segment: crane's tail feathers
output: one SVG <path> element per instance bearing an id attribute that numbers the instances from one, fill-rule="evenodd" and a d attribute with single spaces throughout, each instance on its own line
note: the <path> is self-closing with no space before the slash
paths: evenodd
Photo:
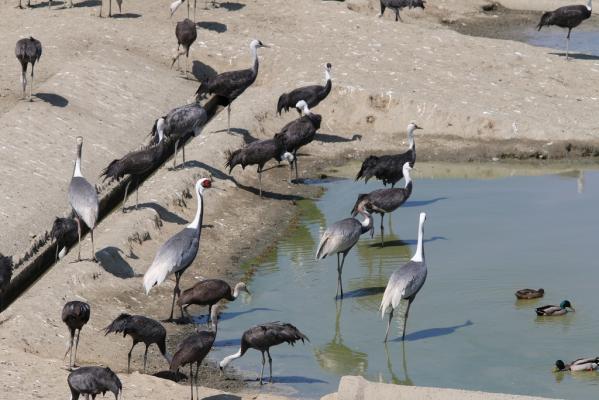
<path id="1" fill-rule="evenodd" d="M 117 180 L 124 176 L 124 174 L 120 167 L 121 167 L 119 160 L 115 159 L 102 171 L 101 176 L 103 176 L 104 177 L 103 182 L 110 178 L 114 180 Z"/>
<path id="2" fill-rule="evenodd" d="M 388 284 L 385 290 L 379 309 L 381 312 L 381 318 L 384 318 L 386 312 L 389 307 L 396 309 L 399 305 L 401 301 L 402 297 L 401 291 L 397 288 L 393 286 Z"/>
<path id="3" fill-rule="evenodd" d="M 236 165 L 241 164 L 242 149 L 240 149 L 233 151 L 227 150 L 225 153 L 227 160 L 224 167 L 229 168 L 229 173 L 230 174 L 232 170 Z"/>
<path id="4" fill-rule="evenodd" d="M 288 102 L 288 93 L 284 93 L 279 97 L 277 105 L 277 112 L 280 116 L 282 110 L 285 109 L 285 111 L 288 111 L 289 107 L 287 104 Z"/>
<path id="5" fill-rule="evenodd" d="M 366 202 L 368 194 L 359 194 L 357 199 L 352 209 L 351 214 L 353 218 L 357 215 L 358 211 L 359 208 L 364 206 Z"/>
<path id="6" fill-rule="evenodd" d="M 536 28 L 537 28 L 539 32 L 543 26 L 549 26 L 550 24 L 550 19 L 552 15 L 552 13 L 550 12 L 546 12 L 542 15 L 541 19 Z"/>
<path id="7" fill-rule="evenodd" d="M 144 275 L 143 283 L 146 293 L 149 294 L 150 290 L 156 285 L 161 284 L 166 278 L 168 272 L 166 268 L 160 268 L 160 266 L 156 266 L 153 264 Z"/>
<path id="8" fill-rule="evenodd" d="M 110 333 L 118 333 L 123 332 L 125 335 L 125 330 L 127 329 L 131 316 L 130 314 L 122 313 L 109 325 L 103 329 L 106 336 Z"/>
<path id="9" fill-rule="evenodd" d="M 375 156 L 370 156 L 366 158 L 362 164 L 361 168 L 355 178 L 356 181 L 364 177 L 366 183 L 373 176 L 375 175 L 375 171 L 379 158 Z"/>
<path id="10" fill-rule="evenodd" d="M 325 251 L 325 247 L 328 241 L 328 235 L 325 233 L 321 239 L 316 254 L 316 258 L 317 260 L 326 258 L 327 255 Z"/>

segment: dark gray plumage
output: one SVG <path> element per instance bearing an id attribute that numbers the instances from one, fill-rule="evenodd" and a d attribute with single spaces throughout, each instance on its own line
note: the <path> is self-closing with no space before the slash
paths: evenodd
<path id="1" fill-rule="evenodd" d="M 254 83 L 258 73 L 259 63 L 257 53 L 257 48 L 262 47 L 268 47 L 258 40 L 252 40 L 250 45 L 253 61 L 253 66 L 248 69 L 224 72 L 214 77 L 207 79 L 201 83 L 196 93 L 196 97 L 198 101 L 207 94 L 214 94 L 224 98 L 228 101 L 227 111 L 228 113 L 228 128 L 227 132 L 230 133 L 230 117 L 231 103 L 249 87 Z"/>
<path id="2" fill-rule="evenodd" d="M 75 213 L 78 227 L 79 247 L 77 262 L 81 260 L 81 219 L 87 225 L 90 231 L 92 246 L 92 260 L 96 262 L 93 232 L 98 218 L 99 204 L 98 196 L 95 187 L 90 184 L 82 175 L 81 170 L 81 158 L 83 139 L 82 137 L 77 137 L 77 156 L 72 179 L 69 186 L 68 193 L 69 202 Z"/>
<path id="3" fill-rule="evenodd" d="M 409 162 L 406 162 L 403 167 L 403 175 L 405 179 L 405 188 L 378 189 L 367 194 L 359 194 L 356 202 L 352 210 L 352 216 L 356 216 L 360 208 L 365 209 L 372 213 L 379 213 L 381 216 L 381 247 L 384 247 L 384 228 L 383 221 L 385 213 L 391 213 L 401 206 L 411 196 L 413 185 L 409 172 L 411 169 Z"/>
<path id="4" fill-rule="evenodd" d="M 128 335 L 132 337 L 133 343 L 128 355 L 128 365 L 127 374 L 130 370 L 131 354 L 136 344 L 141 342 L 145 344 L 144 363 L 143 372 L 146 373 L 147 355 L 148 349 L 151 344 L 156 344 L 162 354 L 169 363 L 171 357 L 167 354 L 166 347 L 166 329 L 157 321 L 147 317 L 139 315 L 131 315 L 122 313 L 109 325 L 104 329 L 105 335 L 112 333 L 123 333 L 123 337 Z"/>
<path id="5" fill-rule="evenodd" d="M 177 54 L 173 59 L 171 66 L 172 67 L 177 60 L 184 54 L 186 55 L 185 73 L 186 77 L 188 73 L 188 65 L 189 51 L 191 46 L 197 38 L 197 31 L 196 26 L 194 22 L 187 18 L 177 23 L 175 32 L 178 43 Z M 179 50 L 181 46 L 183 46 L 183 50 Z"/>
<path id="6" fill-rule="evenodd" d="M 381 302 L 380 309 L 383 319 L 387 309 L 391 307 L 385 338 L 385 343 L 387 340 L 390 326 L 394 311 L 399 308 L 402 300 L 407 300 L 408 302 L 404 317 L 404 321 L 402 335 L 402 340 L 405 339 L 406 327 L 410 307 L 416 296 L 424 284 L 427 276 L 427 270 L 424 253 L 423 244 L 423 227 L 426 217 L 426 213 L 420 213 L 418 240 L 416 252 L 410 261 L 394 271 L 390 277 Z"/>
<path id="7" fill-rule="evenodd" d="M 419 7 L 423 9 L 425 8 L 426 0 L 380 0 L 380 5 L 381 11 L 378 17 L 382 17 L 386 8 L 394 9 L 395 15 L 395 21 L 403 21 L 401 18 L 399 13 L 401 9 L 408 7 L 409 8 L 415 8 Z"/>
<path id="8" fill-rule="evenodd" d="M 69 329 L 70 335 L 70 345 L 65 355 L 70 354 L 69 368 L 75 367 L 78 344 L 80 333 L 82 328 L 90 320 L 90 305 L 84 302 L 78 301 L 70 301 L 65 304 L 62 310 L 61 319 L 66 324 Z M 73 353 L 73 342 L 75 337 L 75 333 L 77 333 L 75 344 L 75 350 Z"/>
<path id="9" fill-rule="evenodd" d="M 393 155 L 375 156 L 370 156 L 364 160 L 358 173 L 355 179 L 356 181 L 362 178 L 367 182 L 373 176 L 377 179 L 383 181 L 383 185 L 391 184 L 392 187 L 403 178 L 403 165 L 408 161 L 413 168 L 416 160 L 416 152 L 413 134 L 414 130 L 422 128 L 412 122 L 408 126 L 408 131 L 409 149 L 405 153 Z"/>
<path id="10" fill-rule="evenodd" d="M 31 79 L 29 97 L 31 101 L 34 76 L 34 69 L 36 62 L 38 62 L 42 54 L 42 46 L 40 41 L 31 37 L 17 40 L 15 50 L 15 54 L 20 63 L 22 68 L 21 81 L 23 98 L 25 98 L 25 94 L 27 83 L 26 73 L 28 64 L 31 64 Z"/>
<path id="11" fill-rule="evenodd" d="M 71 400 L 78 400 L 81 394 L 88 399 L 91 394 L 93 400 L 99 394 L 103 395 L 107 392 L 112 392 L 117 400 L 122 393 L 122 383 L 116 374 L 108 367 L 91 366 L 89 367 L 82 367 L 70 373 L 67 379 L 69 387 L 71 391 Z"/>
<path id="12" fill-rule="evenodd" d="M 243 170 L 247 165 L 258 165 L 257 171 L 259 176 L 259 187 L 260 197 L 262 197 L 262 193 L 261 174 L 264 166 L 270 159 L 274 159 L 280 162 L 283 158 L 291 163 L 293 160 L 293 155 L 285 151 L 285 135 L 281 134 L 276 134 L 273 139 L 259 140 L 255 141 L 240 149 L 233 151 L 227 151 L 226 156 L 227 160 L 225 166 L 229 168 L 229 174 L 231 174 L 233 168 L 237 165 L 241 165 Z"/>
<path id="13" fill-rule="evenodd" d="M 4 256 L 1 252 L 0 254 L 0 301 L 10 282 L 12 277 L 13 269 L 13 262 L 12 257 L 8 256 Z"/>
<path id="14" fill-rule="evenodd" d="M 371 237 L 373 233 L 373 222 L 369 212 L 359 207 L 358 212 L 364 216 L 364 220 L 361 222 L 354 218 L 347 218 L 336 222 L 327 228 L 321 237 L 316 253 L 316 259 L 323 259 L 332 254 L 337 254 L 337 264 L 338 280 L 336 296 L 342 299 L 343 295 L 342 281 L 341 276 L 345 257 L 357 242 L 362 234 L 371 231 Z M 342 254 L 342 261 L 338 256 Z"/>
<path id="15" fill-rule="evenodd" d="M 304 100 L 310 109 L 317 106 L 320 102 L 326 98 L 330 92 L 332 87 L 332 83 L 330 74 L 332 66 L 329 62 L 325 66 L 325 75 L 326 85 L 313 85 L 297 88 L 288 93 L 284 93 L 279 97 L 277 105 L 277 112 L 280 116 L 282 109 L 286 112 L 294 106 L 301 116 L 301 109 L 296 107 L 296 105 L 300 100 Z"/>
<path id="16" fill-rule="evenodd" d="M 226 357 L 219 363 L 221 371 L 232 361 L 243 356 L 251 348 L 258 350 L 262 353 L 262 368 L 259 380 L 261 385 L 263 382 L 263 375 L 265 363 L 265 352 L 268 356 L 270 371 L 270 381 L 272 384 L 272 358 L 269 351 L 269 348 L 283 343 L 287 343 L 293 346 L 298 341 L 309 341 L 308 337 L 301 332 L 296 327 L 288 323 L 272 322 L 255 326 L 245 331 L 242 335 L 240 349 L 237 353 Z"/>
<path id="17" fill-rule="evenodd" d="M 571 30 L 590 17 L 592 13 L 592 0 L 589 0 L 587 5 L 572 5 L 561 7 L 551 12 L 545 12 L 542 17 L 536 28 L 540 31 L 543 26 L 550 26 L 554 25 L 568 29 L 566 53 L 566 60 L 569 56 L 569 45 Z"/>
<path id="18" fill-rule="evenodd" d="M 56 252 L 55 259 L 57 260 L 66 254 L 66 245 L 78 239 L 77 221 L 72 218 L 64 218 L 56 217 L 50 234 L 51 239 L 56 243 Z"/>

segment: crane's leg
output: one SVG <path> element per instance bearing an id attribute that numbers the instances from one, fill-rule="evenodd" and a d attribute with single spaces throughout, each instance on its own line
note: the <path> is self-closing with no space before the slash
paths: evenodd
<path id="1" fill-rule="evenodd" d="M 262 352 L 262 367 L 260 376 L 259 381 L 261 386 L 263 383 L 263 375 L 265 363 L 265 359 L 264 352 Z"/>
<path id="2" fill-rule="evenodd" d="M 230 101 L 227 107 L 228 114 L 227 119 L 228 117 L 228 126 L 227 133 L 230 134 L 230 120 L 231 108 L 231 104 Z"/>
<path id="3" fill-rule="evenodd" d="M 173 317 L 175 301 L 179 287 L 179 281 L 180 277 L 179 273 L 175 273 L 176 280 L 176 284 L 173 293 L 173 297 L 171 310 L 170 317 L 164 322 L 169 322 L 173 321 Z"/>
<path id="4" fill-rule="evenodd" d="M 70 344 L 68 349 L 63 358 L 63 359 L 67 357 L 65 356 L 70 353 L 69 368 L 70 369 L 72 365 L 72 349 L 73 347 L 75 330 L 74 329 L 70 329 Z"/>
<path id="5" fill-rule="evenodd" d="M 566 55 L 566 61 L 570 60 L 569 59 L 569 44 L 570 40 L 571 28 L 569 28 L 567 38 Z"/>
<path id="6" fill-rule="evenodd" d="M 122 212 L 124 213 L 126 212 L 125 209 L 126 202 L 129 186 L 131 182 L 131 179 L 127 184 L 125 190 L 125 192 L 122 207 Z"/>
<path id="7" fill-rule="evenodd" d="M 197 0 L 194 0 L 194 17 L 193 22 L 194 20 L 194 26 L 196 23 L 196 14 Z"/>
<path id="8" fill-rule="evenodd" d="M 78 233 L 78 240 L 79 238 L 78 247 L 78 256 L 76 261 L 81 261 L 81 223 L 78 216 L 75 219 L 77 223 Z"/>
<path id="9" fill-rule="evenodd" d="M 190 363 L 190 373 L 189 377 L 190 383 L 191 396 L 191 400 L 193 400 L 193 363 Z"/>
<path id="10" fill-rule="evenodd" d="M 340 269 L 339 267 L 338 272 L 338 276 L 340 291 L 340 298 L 343 299 L 343 295 L 342 278 L 342 271 L 347 252 L 344 252 L 341 261 Z"/>
<path id="11" fill-rule="evenodd" d="M 269 364 L 270 376 L 269 382 L 271 383 L 273 382 L 272 373 L 272 360 L 271 356 L 269 352 L 269 350 L 265 351 L 267 352 Z"/>
<path id="12" fill-rule="evenodd" d="M 30 89 L 29 96 L 29 100 L 32 101 L 32 90 L 34 79 L 34 65 L 32 62 L 31 75 Z"/>
<path id="13" fill-rule="evenodd" d="M 293 163 L 294 165 L 295 159 L 293 162 L 289 164 L 289 173 L 288 180 L 289 184 L 292 184 L 292 172 L 294 167 Z"/>
<path id="14" fill-rule="evenodd" d="M 402 341 L 405 341 L 406 327 L 409 314 L 410 307 L 412 302 L 413 302 L 414 298 L 413 297 L 408 299 L 408 303 L 404 318 L 404 322 L 402 336 Z"/>
<path id="15" fill-rule="evenodd" d="M 78 329 L 75 343 L 75 351 L 73 357 L 73 367 L 76 367 L 76 361 L 78 346 L 80 335 L 81 329 Z"/>
<path id="16" fill-rule="evenodd" d="M 200 364 L 200 362 L 197 362 L 196 365 L 195 381 L 196 385 L 196 399 L 199 399 L 198 385 L 199 379 L 198 379 Z M 195 8 L 194 9 L 195 11 Z"/>
<path id="17" fill-rule="evenodd" d="M 132 354 L 132 352 L 137 343 L 138 342 L 134 341 L 133 342 L 132 346 L 128 354 L 128 365 L 127 372 L 129 375 L 130 371 L 130 365 Z"/>
<path id="18" fill-rule="evenodd" d="M 384 246 L 384 226 L 383 221 L 384 217 L 384 213 L 381 213 L 381 223 L 380 227 L 381 231 L 381 248 L 385 247 Z"/>
<path id="19" fill-rule="evenodd" d="M 111 10 L 112 0 L 109 0 L 109 17 L 112 17 Z"/>
<path id="20" fill-rule="evenodd" d="M 209 309 L 207 322 L 210 322 L 210 324 L 207 323 L 207 325 L 212 326 L 213 324 L 211 311 L 212 309 L 212 305 L 209 305 Z"/>
<path id="21" fill-rule="evenodd" d="M 338 277 L 337 288 L 336 295 L 336 299 L 339 295 L 340 281 L 339 277 L 340 273 L 340 257 L 338 252 L 337 254 L 337 263 Z"/>
<path id="22" fill-rule="evenodd" d="M 97 262 L 97 259 L 95 254 L 94 235 L 94 229 L 92 228 L 91 227 L 90 231 L 92 247 L 92 260 L 93 262 Z"/>
<path id="23" fill-rule="evenodd" d="M 391 323 L 393 316 L 393 309 L 392 307 L 390 314 L 389 313 L 389 318 L 386 331 L 384 342 L 387 342 L 389 332 Z"/>
<path id="24" fill-rule="evenodd" d="M 182 168 L 186 167 L 185 166 L 185 143 L 183 143 L 182 148 Z"/>
<path id="25" fill-rule="evenodd" d="M 178 149 L 179 139 L 175 142 L 175 150 L 173 162 L 173 169 L 177 168 L 176 167 L 176 160 Z"/>
<path id="26" fill-rule="evenodd" d="M 262 168 L 259 166 L 257 171 L 259 176 L 259 194 L 262 199 L 262 185 L 261 180 Z"/>
<path id="27" fill-rule="evenodd" d="M 22 91 L 22 99 L 25 99 L 26 95 L 26 84 L 27 86 L 26 72 L 27 64 L 22 65 L 22 73 L 21 77 Z"/>
<path id="28" fill-rule="evenodd" d="M 143 372 L 145 375 L 146 371 L 147 357 L 147 356 L 149 345 L 146 344 L 146 346 L 144 354 L 144 363 Z"/>
<path id="29" fill-rule="evenodd" d="M 294 156 L 295 174 L 295 179 L 297 183 L 298 177 L 298 164 L 297 151 L 298 150 L 294 151 Z"/>
<path id="30" fill-rule="evenodd" d="M 138 192 L 139 194 L 139 182 L 140 181 L 136 180 L 136 203 L 135 207 L 136 211 L 138 209 L 139 197 Z"/>
<path id="31" fill-rule="evenodd" d="M 190 1 L 188 0 L 187 3 L 187 18 L 189 18 L 190 14 Z M 193 392 L 192 394 L 192 399 L 193 397 Z"/>

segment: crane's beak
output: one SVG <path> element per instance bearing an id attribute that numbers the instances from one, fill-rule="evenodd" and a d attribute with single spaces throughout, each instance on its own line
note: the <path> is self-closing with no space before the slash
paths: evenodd
<path id="1" fill-rule="evenodd" d="M 417 125 L 415 125 L 415 129 L 423 129 L 423 128 Z"/>
<path id="2" fill-rule="evenodd" d="M 261 47 L 267 48 L 271 48 L 271 45 L 262 44 Z"/>

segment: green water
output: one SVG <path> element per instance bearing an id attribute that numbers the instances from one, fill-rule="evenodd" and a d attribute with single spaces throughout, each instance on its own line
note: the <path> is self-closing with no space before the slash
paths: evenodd
<path id="1" fill-rule="evenodd" d="M 341 375 L 358 374 L 370 380 L 403 384 L 471 389 L 572 399 L 595 398 L 599 389 L 599 373 L 552 373 L 554 360 L 599 355 L 598 267 L 599 231 L 599 172 L 587 171 L 583 181 L 563 175 L 509 177 L 498 179 L 415 179 L 413 197 L 392 216 L 391 230 L 386 216 L 386 248 L 379 248 L 379 215 L 375 220 L 376 234 L 373 240 L 366 234 L 349 254 L 343 272 L 345 300 L 335 302 L 336 278 L 336 257 L 316 262 L 313 258 L 320 234 L 327 225 L 348 216 L 357 194 L 381 187 L 376 181 L 366 185 L 347 180 L 324 183 L 327 192 L 317 202 L 301 201 L 301 221 L 256 268 L 250 283 L 251 298 L 232 303 L 222 317 L 213 359 L 236 352 L 242 331 L 257 323 L 277 320 L 293 323 L 310 338 L 310 343 L 272 348 L 274 375 L 279 387 L 291 388 L 292 394 L 313 399 L 336 390 Z M 411 309 L 405 342 L 399 341 L 399 317 L 392 327 L 392 340 L 386 345 L 382 342 L 386 326 L 377 309 L 390 273 L 411 257 L 416 244 L 418 215 L 422 210 L 428 213 L 424 236 L 428 278 Z M 533 311 L 536 306 L 556 303 L 568 298 L 578 312 L 555 318 L 538 318 Z M 251 379 L 259 375 L 261 356 L 253 350 L 231 364 Z M 515 301 L 514 291 L 523 287 L 545 288 L 545 297 L 537 301 Z"/>

